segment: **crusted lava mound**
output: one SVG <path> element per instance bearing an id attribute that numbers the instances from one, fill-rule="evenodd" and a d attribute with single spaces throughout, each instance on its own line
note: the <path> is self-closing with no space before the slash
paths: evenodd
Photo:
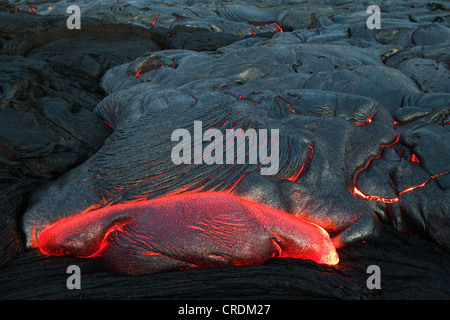
<path id="1" fill-rule="evenodd" d="M 36 248 L 49 255 L 67 254 L 79 257 L 102 257 L 106 267 L 119 273 L 142 274 L 178 269 L 269 264 L 273 258 L 301 258 L 332 265 L 336 264 L 335 247 L 340 255 L 340 265 L 350 262 L 362 244 L 381 242 L 389 224 L 422 252 L 430 245 L 447 262 L 450 245 L 450 134 L 450 93 L 449 60 L 450 32 L 445 5 L 388 2 L 382 9 L 382 29 L 368 29 L 366 7 L 362 4 L 333 1 L 279 5 L 255 2 L 236 4 L 202 2 L 189 6 L 169 6 L 156 2 L 150 7 L 135 2 L 93 6 L 79 0 L 83 15 L 82 30 L 67 30 L 64 2 L 31 6 L 19 0 L 1 9 L 2 65 L 0 120 L 0 184 L 3 197 L 1 227 L 2 264 L 29 254 L 22 252 Z M 252 150 L 252 132 L 260 134 L 266 130 L 267 136 Z M 174 162 L 174 150 L 182 150 L 184 162 Z M 375 250 L 367 246 L 361 249 L 366 260 Z M 226 139 L 226 132 L 235 133 L 236 146 Z M 180 130 L 185 134 L 183 142 L 172 135 Z M 261 173 L 271 165 L 277 168 L 269 174 Z M 218 133 L 214 137 L 202 135 L 208 130 Z M 388 256 L 396 254 L 382 242 Z M 228 155 L 230 142 L 234 152 Z M 324 253 L 324 258 L 311 251 Z"/>

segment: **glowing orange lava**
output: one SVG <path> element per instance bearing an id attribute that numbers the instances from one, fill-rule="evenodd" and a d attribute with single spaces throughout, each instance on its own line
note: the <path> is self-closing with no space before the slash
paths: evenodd
<path id="1" fill-rule="evenodd" d="M 60 220 L 46 227 L 38 236 L 37 245 L 42 253 L 49 255 L 71 255 L 84 258 L 103 256 L 111 245 L 121 246 L 121 250 L 137 250 L 146 256 L 168 257 L 163 263 L 169 263 L 173 260 L 188 259 L 189 263 L 202 267 L 219 266 L 217 260 L 211 252 L 224 252 L 226 257 L 234 257 L 227 262 L 233 265 L 250 265 L 259 264 L 273 257 L 287 257 L 311 260 L 321 264 L 334 265 L 339 262 L 338 254 L 327 232 L 317 225 L 284 212 L 223 192 L 202 192 L 167 196 L 145 201 L 113 205 Z M 181 248 L 182 256 L 177 256 L 178 249 L 174 251 L 170 248 Z M 116 262 L 121 263 L 121 255 Z"/>
<path id="2" fill-rule="evenodd" d="M 411 162 L 421 163 L 420 162 L 418 158 L 415 154 L 412 154 L 411 157 Z"/>

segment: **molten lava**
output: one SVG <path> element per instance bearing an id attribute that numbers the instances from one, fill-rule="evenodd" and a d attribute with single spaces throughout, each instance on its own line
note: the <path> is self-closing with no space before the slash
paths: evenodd
<path id="1" fill-rule="evenodd" d="M 87 258 L 101 256 L 108 269 L 127 274 L 142 274 L 186 268 L 219 267 L 233 265 L 256 265 L 274 257 L 287 257 L 312 260 L 320 264 L 334 265 L 338 263 L 339 258 L 327 232 L 319 226 L 284 212 L 273 209 L 255 202 L 248 201 L 225 192 L 202 192 L 160 197 L 156 199 L 125 204 L 119 204 L 84 213 L 55 222 L 44 229 L 38 236 L 37 245 L 42 253 L 49 255 L 63 255 L 67 254 Z"/>

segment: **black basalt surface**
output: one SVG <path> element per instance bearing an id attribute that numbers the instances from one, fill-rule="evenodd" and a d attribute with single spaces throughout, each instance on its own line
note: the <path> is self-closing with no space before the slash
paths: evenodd
<path id="1" fill-rule="evenodd" d="M 446 4 L 421 1 L 381 2 L 381 29 L 369 30 L 366 25 L 368 2 L 324 1 L 261 2 L 257 1 L 168 4 L 164 2 L 97 4 L 79 1 L 82 11 L 82 30 L 66 29 L 66 2 L 36 3 L 20 0 L 0 5 L 0 299 L 303 299 L 307 298 L 356 299 L 450 299 L 450 190 L 450 41 L 449 8 Z M 91 208 L 184 192 L 225 191 L 306 218 L 325 228 L 338 248 L 340 263 L 335 267 L 294 259 L 273 259 L 259 266 L 177 271 L 138 277 L 126 277 L 105 271 L 99 258 L 46 257 L 33 247 L 33 241 L 47 224 Z M 280 169 L 272 176 L 260 175 L 261 164 L 197 164 L 178 166 L 171 161 L 171 133 L 180 127 L 193 132 L 194 121 L 202 121 L 203 128 L 279 129 Z M 82 271 L 82 290 L 68 290 L 66 268 L 75 263 Z M 381 272 L 381 289 L 368 289 L 366 283 L 369 265 L 379 265 Z"/>

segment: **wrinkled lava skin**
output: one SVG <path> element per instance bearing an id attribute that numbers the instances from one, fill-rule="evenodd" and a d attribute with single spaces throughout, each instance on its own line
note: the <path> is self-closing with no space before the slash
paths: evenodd
<path id="1" fill-rule="evenodd" d="M 69 254 L 78 257 L 89 257 L 102 256 L 106 268 L 117 273 L 136 275 L 181 269 L 193 268 L 222 267 L 234 265 L 251 265 L 260 264 L 273 257 L 288 257 L 313 260 L 318 263 L 333 265 L 338 263 L 339 259 L 334 246 L 325 230 L 318 226 L 291 215 L 254 202 L 248 201 L 227 193 L 204 192 L 199 194 L 183 194 L 122 205 L 114 205 L 62 220 L 52 224 L 41 232 L 38 241 L 40 251 L 49 255 Z"/>
<path id="2" fill-rule="evenodd" d="M 229 192 L 241 197 L 305 219 L 324 228 L 331 236 L 335 246 L 339 247 L 370 239 L 377 233 L 378 221 L 363 199 L 353 196 L 353 174 L 372 157 L 378 154 L 382 146 L 392 143 L 397 137 L 393 127 L 393 120 L 380 104 L 370 99 L 353 95 L 340 96 L 330 92 L 310 90 L 288 90 L 280 92 L 266 91 L 262 94 L 247 94 L 245 100 L 228 94 L 201 92 L 201 89 L 177 90 L 154 90 L 145 83 L 111 95 L 97 106 L 97 112 L 113 126 L 114 132 L 99 151 L 81 165 L 35 193 L 23 220 L 28 246 L 32 247 L 40 233 L 48 225 L 64 218 L 109 205 L 188 192 L 222 191 Z M 170 140 L 172 131 L 179 128 L 192 129 L 193 120 L 203 120 L 203 129 L 215 127 L 223 131 L 238 126 L 244 130 L 251 128 L 279 128 L 280 168 L 275 176 L 260 176 L 260 164 L 203 164 L 175 165 L 171 158 L 171 150 L 177 143 Z M 338 127 L 339 131 L 329 130 L 331 124 Z M 342 148 L 348 150 L 343 154 L 335 152 Z M 167 122 L 175 111 L 177 116 Z"/>
<path id="3" fill-rule="evenodd" d="M 335 20 L 330 26 L 331 33 L 293 27 L 291 32 L 279 32 L 269 39 L 248 38 L 209 52 L 185 50 L 165 50 L 147 53 L 135 60 L 110 69 L 102 78 L 101 85 L 107 95 L 93 110 L 113 131 L 100 150 L 79 166 L 34 192 L 21 222 L 28 248 L 39 247 L 47 254 L 71 254 L 84 257 L 101 255 L 109 268 L 118 272 L 139 274 L 190 267 L 261 263 L 275 254 L 297 257 L 315 237 L 304 230 L 311 230 L 308 224 L 300 223 L 297 240 L 285 247 L 289 228 L 285 221 L 298 218 L 321 227 L 316 236 L 322 239 L 324 229 L 336 248 L 376 238 L 379 221 L 391 223 L 399 230 L 411 233 L 450 249 L 449 195 L 450 176 L 448 72 L 446 66 L 450 29 L 443 25 L 424 22 L 405 25 L 396 19 L 384 19 L 383 29 L 369 31 L 364 21 L 353 22 L 353 15 L 335 31 Z M 275 176 L 260 176 L 258 165 L 174 165 L 169 156 L 175 144 L 170 138 L 173 131 L 182 128 L 192 131 L 193 121 L 203 121 L 203 129 L 214 128 L 224 131 L 232 128 L 279 129 L 280 169 Z M 216 239 L 216 218 L 222 231 L 226 221 L 246 221 L 246 228 L 235 227 L 227 238 L 234 246 L 230 249 Z M 160 208 L 174 206 L 174 210 L 136 210 L 140 202 L 159 198 Z M 197 202 L 197 206 L 176 208 L 175 195 Z M 202 193 L 222 191 L 219 206 Z M 287 10 L 279 26 L 286 29 L 291 14 Z M 227 210 L 230 201 L 239 203 L 238 209 Z M 248 241 L 255 249 L 239 250 Z M 151 26 L 163 23 L 164 19 L 152 19 Z M 230 12 L 246 13 L 242 8 L 232 7 Z M 247 200 L 265 207 L 247 205 Z M 208 226 L 197 226 L 204 218 Z M 274 217 L 262 219 L 262 213 Z M 320 262 L 318 257 L 304 257 Z"/>

